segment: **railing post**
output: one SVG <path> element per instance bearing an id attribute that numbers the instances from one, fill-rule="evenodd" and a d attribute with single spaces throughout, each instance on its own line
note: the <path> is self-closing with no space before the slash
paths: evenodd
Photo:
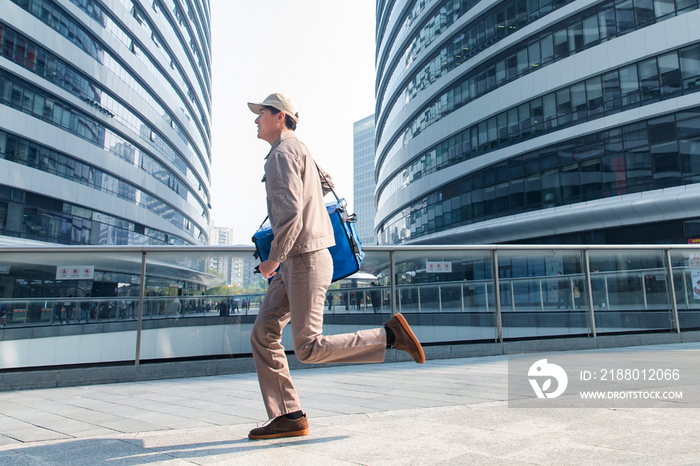
<path id="1" fill-rule="evenodd" d="M 391 286 L 391 312 L 392 316 L 397 313 L 396 308 L 396 297 L 397 299 L 396 290 L 396 273 L 395 256 L 395 252 L 393 249 L 390 253 L 390 264 Z"/>
<path id="2" fill-rule="evenodd" d="M 485 305 L 485 309 L 487 313 L 490 312 L 488 298 L 489 300 L 488 289 L 488 283 L 486 282 L 484 282 L 484 293 Z"/>
<path id="3" fill-rule="evenodd" d="M 610 302 L 608 288 L 608 276 L 606 275 L 605 274 L 603 278 L 604 282 L 605 300 L 606 310 L 610 311 Z"/>
<path id="4" fill-rule="evenodd" d="M 417 297 L 417 308 L 419 314 L 421 311 L 421 299 L 420 292 L 420 288 L 417 283 L 416 285 Z"/>
<path id="5" fill-rule="evenodd" d="M 501 311 L 500 280 L 499 279 L 498 250 L 492 250 L 493 279 L 494 285 L 494 290 L 496 318 L 496 330 L 498 343 L 503 343 L 503 341 Z"/>
<path id="6" fill-rule="evenodd" d="M 585 249 L 583 252 L 584 265 L 584 269 L 586 288 L 586 295 L 588 303 L 589 323 L 589 327 L 592 337 L 596 338 L 597 335 L 595 322 L 594 305 L 592 293 L 592 289 L 590 269 L 589 250 Z"/>
<path id="7" fill-rule="evenodd" d="M 140 282 L 139 297 L 137 328 L 136 343 L 135 360 L 135 365 L 139 367 L 140 359 L 141 340 L 142 328 L 143 304 L 145 292 L 145 279 L 146 257 L 147 253 L 143 250 L 142 254 L 142 258 Z"/>
<path id="8" fill-rule="evenodd" d="M 574 287 L 574 283 L 573 278 L 569 277 L 568 276 L 569 289 L 570 301 L 572 304 L 572 310 L 576 311 L 576 305 Z"/>
<path id="9" fill-rule="evenodd" d="M 678 311 L 677 306 L 675 289 L 671 259 L 670 250 L 666 248 L 665 253 L 665 257 L 667 266 L 668 280 L 669 285 L 670 289 L 670 295 L 672 307 L 672 314 L 676 329 L 675 329 L 677 333 L 681 334 L 680 325 Z"/>

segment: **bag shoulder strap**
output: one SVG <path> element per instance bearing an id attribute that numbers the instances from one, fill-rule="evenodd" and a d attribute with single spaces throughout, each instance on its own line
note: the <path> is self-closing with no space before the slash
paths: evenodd
<path id="1" fill-rule="evenodd" d="M 314 159 L 314 163 L 318 171 L 319 175 L 319 176 L 322 180 L 322 181 L 326 183 L 336 199 L 337 203 L 344 212 L 347 203 L 344 198 L 339 198 L 338 196 L 331 185 L 323 174 L 323 173 L 318 165 Z M 322 185 L 322 190 L 323 188 L 323 183 Z"/>
<path id="2" fill-rule="evenodd" d="M 340 199 L 336 193 L 333 188 L 324 175 L 317 163 L 312 158 L 319 174 L 320 179 L 327 184 L 330 190 L 333 194 L 337 202 L 344 211 L 346 204 L 345 198 Z M 258 229 L 261 229 L 265 222 L 268 220 L 269 216 L 266 216 L 262 222 Z M 323 184 L 322 187 L 323 190 Z"/>

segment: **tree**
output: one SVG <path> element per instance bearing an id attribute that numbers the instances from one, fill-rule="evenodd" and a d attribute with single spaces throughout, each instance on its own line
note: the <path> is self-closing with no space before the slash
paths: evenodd
<path id="1" fill-rule="evenodd" d="M 245 294 L 264 294 L 267 289 L 267 284 L 265 279 L 261 278 L 254 281 L 245 289 Z"/>
<path id="2" fill-rule="evenodd" d="M 222 285 L 210 288 L 205 291 L 205 295 L 228 295 L 228 287 L 227 283 Z M 209 267 L 211 268 L 207 268 L 206 273 L 212 275 L 217 276 L 225 280 L 225 275 L 216 269 Z"/>

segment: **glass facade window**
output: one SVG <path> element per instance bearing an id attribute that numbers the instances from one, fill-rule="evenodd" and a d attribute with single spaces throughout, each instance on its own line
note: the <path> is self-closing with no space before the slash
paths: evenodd
<path id="1" fill-rule="evenodd" d="M 380 244 L 396 244 L 448 229 L 495 218 L 592 200 L 694 183 L 698 181 L 700 153 L 700 106 L 689 110 L 604 131 L 515 157 L 464 176 L 426 196 L 415 200 L 379 227 Z"/>
<path id="2" fill-rule="evenodd" d="M 374 204 L 374 191 L 375 187 L 374 174 L 374 114 L 354 123 L 353 128 L 353 167 L 354 191 L 353 202 L 354 212 L 357 216 L 356 228 L 361 244 L 376 244 L 376 238 L 373 231 L 376 210 Z"/>
<path id="3" fill-rule="evenodd" d="M 74 134 L 101 148 L 109 151 L 137 166 L 140 166 L 153 175 L 185 199 L 191 198 L 186 189 L 180 189 L 181 185 L 168 169 L 124 138 L 90 116 L 57 99 L 53 96 L 18 78 L 0 69 L 0 94 L 5 94 L 7 89 L 12 89 L 10 100 L 0 100 L 0 104 L 9 105 Z M 151 132 L 152 144 L 163 155 L 183 171 L 187 168 L 177 164 L 181 160 L 173 156 L 161 139 Z M 203 208 L 200 199 L 192 198 L 194 205 Z M 16 100 L 21 100 L 21 103 L 13 104 Z"/>
<path id="4" fill-rule="evenodd" d="M 452 42 L 433 55 L 399 95 L 388 118 L 381 116 L 380 136 L 387 121 L 398 112 L 423 89 L 440 77 L 490 46 L 553 10 L 552 1 L 538 2 L 527 2 L 521 0 L 497 6 L 474 20 L 454 37 Z M 388 104 L 387 98 L 393 94 L 396 86 L 404 78 L 403 74 L 419 54 L 441 34 L 478 2 L 456 0 L 447 0 L 435 16 L 434 15 L 416 36 L 396 65 L 387 83 L 378 93 L 378 108 L 383 108 Z M 516 56 L 519 72 L 524 72 L 529 68 L 528 53 L 520 51 Z M 560 0 L 553 3 L 555 8 L 563 6 L 572 0 Z M 539 54 L 539 48 L 536 52 L 533 47 L 533 64 L 535 58 L 534 53 Z"/>
<path id="5" fill-rule="evenodd" d="M 166 28 L 171 29 L 176 36 L 179 29 L 184 37 L 184 41 L 180 41 L 183 51 L 187 54 L 188 47 L 196 59 L 198 68 L 200 69 L 208 94 L 211 94 L 211 85 L 210 80 L 206 77 L 210 76 L 208 55 L 201 53 L 199 44 L 195 36 L 190 30 L 191 25 L 187 16 L 183 12 L 182 7 L 173 0 L 166 0 L 167 7 L 164 8 L 159 1 L 153 1 L 153 10 L 156 14 L 156 16 Z M 175 22 L 169 14 L 163 13 L 163 11 L 171 11 L 174 16 Z M 179 27 L 174 24 L 178 23 Z"/>
<path id="6" fill-rule="evenodd" d="M 109 51 L 105 50 L 99 41 L 93 38 L 92 34 L 78 24 L 56 4 L 50 0 L 30 0 L 25 1 L 13 0 L 19 6 L 32 13 L 48 25 L 60 33 L 99 62 L 109 68 L 123 79 L 122 75 L 131 75 L 121 64 L 119 60 L 114 58 Z M 170 92 L 170 96 L 181 104 L 178 108 L 183 111 L 186 121 L 194 122 L 189 105 L 185 102 L 174 86 L 161 70 L 143 50 L 139 44 L 124 33 L 118 33 L 114 35 L 124 44 L 127 49 L 145 65 L 164 88 Z M 36 14 L 35 3 L 42 6 L 46 5 L 60 21 L 54 21 L 52 16 L 48 17 L 43 14 Z M 202 157 L 193 147 L 189 147 L 192 159 L 199 158 L 204 165 Z M 204 125 L 204 129 L 208 131 L 202 111 L 199 107 L 194 106 L 200 113 L 200 119 Z M 110 20 L 114 27 L 106 29 L 114 34 L 114 30 L 122 31 L 114 22 Z M 205 143 L 203 147 L 207 152 L 209 158 L 209 145 Z M 189 87 L 185 85 L 184 94 L 190 94 Z M 209 140 L 210 134 L 206 137 L 202 134 L 202 140 Z M 177 67 L 176 62 L 171 60 L 171 66 Z M 62 29 L 59 24 L 66 24 Z M 195 125 L 198 131 L 202 131 Z M 207 178 L 209 173 L 205 171 Z"/>
<path id="7" fill-rule="evenodd" d="M 105 192 L 109 193 L 142 207 L 167 219 L 174 225 L 183 230 L 187 227 L 189 233 L 199 237 L 201 232 L 188 217 L 164 201 L 142 190 L 135 185 L 123 179 L 114 176 L 96 167 L 69 156 L 0 130 L 0 158 L 39 170 Z"/>
<path id="8" fill-rule="evenodd" d="M 74 4 L 95 20 L 127 47 L 131 48 L 134 43 L 134 41 L 130 34 L 117 23 L 111 17 L 98 3 L 93 0 L 69 0 Z M 173 62 L 173 57 L 163 47 L 163 41 L 158 34 L 148 23 L 143 14 L 140 13 L 140 8 L 132 3 L 131 5 L 125 2 L 123 4 L 132 14 L 140 25 L 146 29 L 148 34 L 156 46 L 157 51 L 162 54 L 166 62 Z M 187 81 L 182 72 L 179 72 L 178 78 L 183 89 L 189 89 Z M 46 0 L 30 0 L 35 1 L 39 4 L 43 4 Z M 202 95 L 206 96 L 207 94 L 202 87 Z M 70 19 L 66 18 L 66 23 L 70 25 Z M 153 63 L 147 63 L 147 66 L 153 66 Z"/>
<path id="9" fill-rule="evenodd" d="M 211 64 L 208 0 L 156 0 L 147 4 L 124 0 L 118 0 L 111 5 L 97 0 L 12 0 L 12 22 L 0 14 L 0 79 L 0 158 L 7 169 L 0 184 L 11 185 L 17 172 L 28 173 L 21 165 L 55 177 L 55 183 L 77 183 L 103 192 L 124 202 L 105 202 L 102 212 L 48 197 L 48 190 L 38 185 L 33 192 L 0 186 L 0 235 L 64 244 L 207 244 L 209 219 Z M 14 125 L 18 111 L 61 129 L 60 144 L 54 145 L 39 137 L 43 124 Z M 34 18 L 45 24 L 40 41 L 34 37 Z M 154 224 L 140 225 L 124 218 L 127 214 Z M 85 140 L 99 149 L 81 154 Z M 79 51 L 95 61 L 67 57 Z M 10 61 L 30 72 L 20 74 Z M 173 226 L 160 232 L 165 222 Z M 71 45 L 60 45 L 64 37 Z M 202 216 L 188 217 L 194 211 Z M 55 85 L 65 92 L 53 91 Z"/>
<path id="10" fill-rule="evenodd" d="M 65 202 L 34 193 L 26 192 L 10 187 L 0 185 L 0 235 L 70 245 L 87 245 L 91 244 L 110 245 L 184 245 L 188 243 L 181 238 L 97 211 L 87 209 Z"/>
<path id="11" fill-rule="evenodd" d="M 137 134 L 142 134 L 144 128 L 148 128 L 149 135 L 154 132 L 149 125 L 106 91 L 102 87 L 61 59 L 26 38 L 24 42 L 35 52 L 31 58 L 27 56 L 23 66 L 89 103 L 95 108 L 109 117 L 114 118 L 130 128 Z M 23 38 L 21 34 L 17 33 L 7 26 L 0 23 L 0 43 L 4 44 L 3 49 L 6 57 L 18 57 L 22 56 L 16 45 L 18 39 Z M 172 179 L 167 182 L 170 187 L 191 202 L 201 203 L 185 186 L 178 178 L 171 174 Z M 185 163 L 181 161 L 179 155 L 172 160 L 178 160 L 177 166 L 193 185 L 202 185 L 201 181 Z M 165 119 L 177 132 L 183 138 L 183 133 L 173 120 L 160 106 L 156 105 Z M 170 153 L 177 152 L 168 144 L 163 142 L 164 148 L 158 150 L 164 150 Z M 34 106 L 41 106 L 41 101 L 37 99 Z M 152 142 L 150 137 L 143 140 L 148 144 Z M 9 36 L 8 40 L 2 41 L 5 36 Z M 158 140 L 163 139 L 158 136 Z"/>
<path id="12" fill-rule="evenodd" d="M 443 142 L 421 154 L 378 189 L 379 207 L 383 205 L 387 198 L 417 179 L 482 154 L 564 127 L 581 123 L 630 108 L 697 91 L 699 86 L 680 87 L 681 76 L 686 76 L 687 81 L 700 84 L 700 74 L 691 77 L 691 73 L 700 71 L 700 43 L 656 57 L 605 74 L 588 79 L 521 105 L 515 109 L 511 109 L 462 131 L 460 141 L 476 129 L 476 135 L 468 149 L 463 146 L 461 156 L 437 162 L 438 149 L 442 153 Z M 445 141 L 447 147 L 454 147 L 458 144 L 457 139 L 451 138 Z M 664 72 L 667 77 L 666 84 L 659 78 Z M 557 120 L 553 115 L 553 107 L 557 108 Z M 678 57 L 687 57 L 683 62 Z M 380 179 L 384 173 L 380 171 Z"/>
<path id="13" fill-rule="evenodd" d="M 378 69 L 384 69 L 387 64 L 386 57 L 393 56 L 396 51 L 398 44 L 402 43 L 408 32 L 424 9 L 431 5 L 437 0 L 415 0 L 412 6 L 403 19 L 399 20 L 398 16 L 400 15 L 409 0 L 398 0 L 391 2 L 388 18 L 383 27 L 377 21 L 377 26 L 378 30 L 376 43 L 379 44 L 379 49 L 376 57 L 381 60 Z M 385 40 L 385 36 L 388 31 L 387 25 L 391 26 L 397 24 L 400 20 L 400 27 L 394 36 Z M 391 54 L 383 53 L 387 47 L 391 47 Z M 380 11 L 382 7 L 378 5 Z"/>
<path id="14" fill-rule="evenodd" d="M 536 35 L 500 53 L 467 73 L 447 92 L 437 99 L 453 96 L 457 107 L 464 105 L 512 80 L 605 41 L 611 40 L 621 34 L 645 27 L 667 18 L 668 14 L 648 19 L 646 15 L 630 16 L 630 23 L 626 20 L 612 28 L 605 27 L 607 14 L 614 22 L 617 15 L 625 15 L 626 9 L 617 10 L 613 8 L 620 0 L 610 0 L 549 27 Z M 434 54 L 426 66 L 421 67 L 396 96 L 391 105 L 378 99 L 377 108 L 389 109 L 378 113 L 378 142 L 383 136 L 384 128 L 398 116 L 403 108 L 431 85 L 435 81 L 466 61 L 469 57 L 482 50 L 471 53 L 468 41 L 470 35 L 466 33 L 457 33 L 453 42 Z M 398 148 L 405 144 L 417 128 L 408 127 L 384 157 L 388 161 Z M 672 71 L 674 64 L 663 62 L 663 68 L 671 67 L 667 72 L 668 86 L 676 86 L 679 79 Z M 460 86 L 475 78 L 476 87 Z M 674 15 L 689 12 L 690 8 L 682 9 L 672 11 Z M 493 70 L 493 79 L 486 79 L 489 70 Z M 506 70 L 497 78 L 496 69 Z M 453 44 L 458 42 L 462 43 L 459 47 Z M 383 95 L 392 95 L 391 90 Z M 441 116 L 435 116 L 435 121 L 439 120 Z"/>

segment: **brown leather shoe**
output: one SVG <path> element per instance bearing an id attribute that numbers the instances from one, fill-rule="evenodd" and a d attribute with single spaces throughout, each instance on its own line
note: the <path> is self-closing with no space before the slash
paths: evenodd
<path id="1" fill-rule="evenodd" d="M 309 434 L 309 426 L 305 413 L 301 418 L 293 420 L 289 419 L 284 416 L 279 416 L 263 427 L 259 427 L 251 430 L 248 437 L 253 440 L 279 438 L 286 437 L 305 436 Z"/>
<path id="2" fill-rule="evenodd" d="M 395 339 L 394 343 L 392 346 L 397 349 L 407 352 L 417 363 L 422 364 L 425 362 L 425 356 L 422 347 L 420 343 L 412 331 L 409 325 L 403 316 L 399 313 L 396 313 L 385 325 L 394 333 Z"/>

